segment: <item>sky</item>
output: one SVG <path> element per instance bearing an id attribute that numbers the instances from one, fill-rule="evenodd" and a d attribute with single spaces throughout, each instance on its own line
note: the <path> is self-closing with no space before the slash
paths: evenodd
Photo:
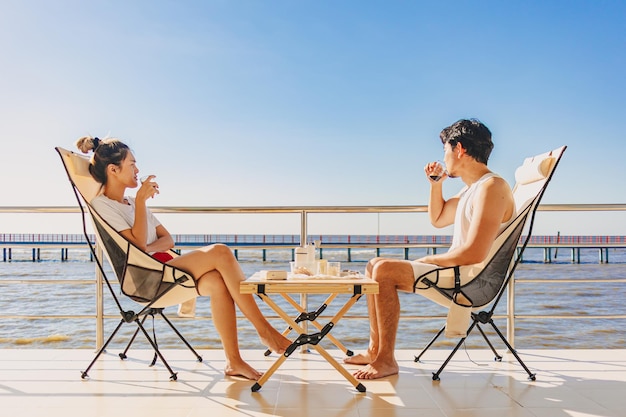
<path id="1" fill-rule="evenodd" d="M 461 118 L 478 118 L 492 130 L 495 147 L 488 166 L 514 184 L 514 170 L 526 157 L 565 145 L 569 146 L 543 202 L 551 204 L 626 203 L 624 172 L 626 99 L 626 2 L 605 0 L 467 1 L 308 1 L 206 0 L 202 1 L 64 0 L 0 0 L 0 176 L 2 183 L 0 206 L 68 206 L 76 205 L 54 146 L 74 149 L 74 140 L 85 135 L 118 137 L 132 148 L 142 174 L 155 174 L 162 193 L 149 204 L 156 206 L 345 206 L 426 205 L 429 187 L 422 170 L 425 163 L 443 157 L 439 131 Z M 164 220 L 171 233 L 299 233 L 297 217 L 171 215 Z M 310 221 L 313 233 L 441 234 L 425 222 L 424 215 L 318 216 Z M 538 233 L 626 235 L 626 212 L 575 213 L 539 213 Z M 0 215 L 0 233 L 80 233 L 76 215 Z M 463 186 L 460 180 L 448 180 L 443 189 L 449 197 Z"/>

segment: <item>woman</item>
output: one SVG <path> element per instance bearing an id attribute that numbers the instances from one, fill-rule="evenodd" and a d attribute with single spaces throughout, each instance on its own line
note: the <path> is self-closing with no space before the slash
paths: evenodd
<path id="1" fill-rule="evenodd" d="M 154 176 L 150 176 L 141 184 L 134 198 L 125 196 L 126 189 L 138 187 L 138 170 L 134 156 L 127 145 L 116 139 L 101 139 L 89 137 L 82 137 L 76 141 L 76 147 L 84 153 L 94 151 L 89 168 L 94 179 L 102 185 L 101 193 L 91 201 L 92 207 L 127 239 L 140 248 L 156 257 L 174 246 L 173 238 L 163 225 L 157 220 L 146 206 L 146 201 L 160 192 Z M 241 358 L 238 345 L 235 303 L 254 326 L 259 335 L 261 342 L 274 352 L 283 353 L 290 344 L 288 340 L 269 324 L 260 311 L 252 295 L 239 293 L 240 282 L 245 279 L 243 272 L 232 252 L 226 245 L 216 244 L 181 255 L 166 262 L 171 265 L 189 272 L 195 278 L 198 294 L 210 296 L 213 322 L 220 336 L 226 357 L 225 375 L 242 376 L 255 381 L 262 375 Z"/>

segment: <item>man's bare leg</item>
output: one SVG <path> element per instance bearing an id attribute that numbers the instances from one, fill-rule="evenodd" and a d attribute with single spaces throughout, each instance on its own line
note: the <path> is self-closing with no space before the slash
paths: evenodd
<path id="1" fill-rule="evenodd" d="M 371 363 L 378 354 L 379 336 L 377 320 L 375 295 L 367 295 L 368 311 L 368 315 L 370 323 L 370 339 L 368 348 L 366 352 L 357 354 L 353 356 L 344 358 L 344 363 L 358 365 L 367 365 Z"/>
<path id="2" fill-rule="evenodd" d="M 396 374 L 400 371 L 396 361 L 394 352 L 400 313 L 400 304 L 397 290 L 411 291 L 414 279 L 413 268 L 409 262 L 397 260 L 383 260 L 375 263 L 372 278 L 379 283 L 379 294 L 374 295 L 377 325 L 379 334 L 378 351 L 376 357 L 364 368 L 353 374 L 358 379 L 374 379 Z"/>
<path id="3" fill-rule="evenodd" d="M 376 358 L 379 348 L 379 336 L 376 307 L 376 301 L 374 295 L 367 295 L 368 314 L 370 325 L 370 336 L 368 349 L 365 353 L 361 353 L 344 359 L 344 363 L 358 365 L 368 365 Z M 368 262 L 366 269 L 366 276 L 370 278 L 372 277 L 372 271 L 375 264 L 384 258 L 374 258 Z"/>

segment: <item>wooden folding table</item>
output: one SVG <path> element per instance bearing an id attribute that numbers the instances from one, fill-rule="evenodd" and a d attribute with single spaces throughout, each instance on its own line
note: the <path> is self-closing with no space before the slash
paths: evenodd
<path id="1" fill-rule="evenodd" d="M 349 372 L 328 353 L 319 343 L 326 337 L 346 354 L 352 354 L 342 344 L 329 333 L 332 329 L 345 314 L 359 299 L 364 294 L 378 294 L 378 283 L 364 276 L 339 278 L 327 277 L 292 278 L 285 280 L 264 280 L 261 273 L 256 273 L 240 285 L 240 291 L 244 294 L 256 294 L 269 306 L 288 324 L 289 328 L 285 333 L 294 330 L 298 335 L 286 351 L 274 363 L 252 387 L 253 392 L 258 391 L 262 386 L 291 354 L 300 346 L 309 345 L 313 346 L 319 354 L 339 372 L 360 392 L 365 392 L 366 388 Z M 328 298 L 316 311 L 308 312 L 289 295 L 291 294 L 329 294 Z M 318 323 L 317 319 L 321 313 L 339 294 L 351 294 L 346 302 L 332 318 L 324 325 Z M 298 317 L 293 318 L 284 311 L 269 295 L 279 294 L 300 313 Z M 309 321 L 318 331 L 310 334 L 300 323 Z"/>

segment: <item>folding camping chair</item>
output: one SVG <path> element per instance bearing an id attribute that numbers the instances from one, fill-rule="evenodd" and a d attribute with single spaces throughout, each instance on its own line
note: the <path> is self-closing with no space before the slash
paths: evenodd
<path id="1" fill-rule="evenodd" d="M 515 172 L 516 184 L 513 189 L 516 208 L 516 217 L 496 239 L 486 260 L 479 264 L 435 269 L 417 278 L 414 284 L 414 292 L 425 290 L 436 290 L 438 303 L 454 308 L 459 306 L 471 309 L 470 323 L 466 333 L 459 341 L 437 372 L 433 372 L 432 380 L 439 380 L 440 374 L 474 328 L 477 328 L 495 355 L 495 360 L 501 361 L 502 357 L 498 354 L 480 325 L 489 323 L 497 334 L 527 373 L 530 380 L 536 379 L 495 324 L 492 316 L 511 279 L 531 236 L 535 214 L 540 201 L 566 147 L 564 146 L 552 151 L 526 159 Z M 443 274 L 454 274 L 454 287 L 444 288 L 437 284 Z M 446 329 L 445 324 L 415 359 L 417 363 L 422 356 L 433 344 Z M 523 238 L 522 234 L 528 222 L 528 233 Z"/>
<path id="2" fill-rule="evenodd" d="M 99 350 L 93 360 L 82 374 L 83 379 L 88 378 L 88 372 L 120 329 L 124 323 L 135 323 L 137 327 L 124 352 L 119 354 L 121 359 L 126 359 L 126 355 L 140 330 L 155 351 L 150 367 L 154 365 L 158 356 L 170 373 L 170 380 L 176 380 L 177 376 L 160 352 L 156 340 L 156 335 L 150 336 L 143 325 L 146 319 L 159 314 L 201 363 L 202 358 L 192 347 L 165 315 L 163 309 L 197 297 L 196 282 L 189 273 L 173 267 L 154 258 L 131 243 L 107 223 L 94 209 L 90 204 L 91 199 L 97 195 L 102 186 L 92 178 L 89 172 L 89 159 L 85 156 L 57 147 L 56 150 L 60 155 L 82 214 L 83 231 L 99 270 L 117 306 L 122 317 L 116 328 Z M 123 308 L 87 231 L 86 217 L 88 212 L 92 222 L 98 243 L 102 248 L 120 285 L 121 292 L 139 304 L 142 308 L 137 312 Z M 173 257 L 179 256 L 175 251 L 169 251 Z"/>

